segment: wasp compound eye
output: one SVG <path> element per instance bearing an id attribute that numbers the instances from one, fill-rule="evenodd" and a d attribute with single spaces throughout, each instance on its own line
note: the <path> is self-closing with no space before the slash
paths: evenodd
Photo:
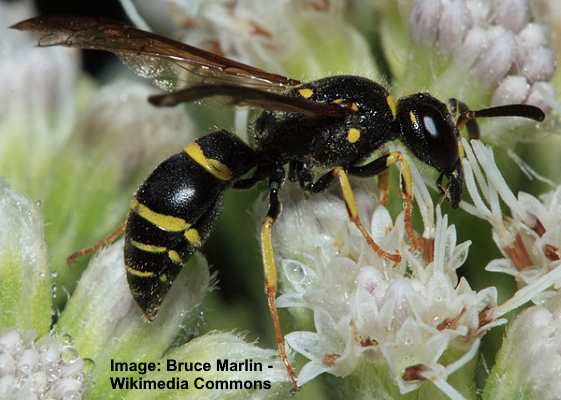
<path id="1" fill-rule="evenodd" d="M 441 172 L 448 173 L 453 170 L 458 160 L 458 145 L 457 130 L 446 105 L 428 94 L 420 93 L 400 100 L 398 104 L 398 119 L 400 126 L 401 139 L 416 156 L 426 163 L 434 167 Z"/>

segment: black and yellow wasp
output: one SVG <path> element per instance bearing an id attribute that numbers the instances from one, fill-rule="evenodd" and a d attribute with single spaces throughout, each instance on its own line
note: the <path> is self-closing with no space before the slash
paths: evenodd
<path id="1" fill-rule="evenodd" d="M 264 71 L 121 23 L 93 18 L 48 16 L 33 18 L 16 24 L 12 28 L 41 34 L 39 46 L 63 46 L 110 51 L 118 55 L 140 75 L 162 82 L 172 83 L 173 93 L 153 96 L 149 99 L 155 106 L 171 106 L 217 96 L 227 99 L 231 104 L 264 110 L 254 123 L 255 146 L 251 147 L 239 138 L 224 130 L 214 131 L 189 144 L 180 152 L 163 161 L 138 189 L 132 201 L 128 218 L 115 232 L 95 246 L 75 253 L 71 259 L 98 249 L 125 233 L 125 259 L 127 278 L 132 295 L 150 321 L 155 318 L 164 297 L 189 256 L 204 244 L 211 232 L 222 205 L 224 191 L 229 188 L 246 189 L 263 180 L 268 180 L 269 208 L 261 227 L 261 247 L 265 277 L 265 290 L 274 327 L 278 352 L 295 388 L 298 382 L 287 356 L 276 307 L 277 276 L 271 236 L 272 226 L 282 210 L 278 196 L 286 174 L 307 192 L 319 192 L 338 180 L 349 216 L 370 246 L 380 257 L 395 263 L 400 262 L 400 255 L 387 253 L 376 244 L 360 221 L 348 175 L 374 176 L 385 172 L 388 167 L 397 163 L 401 165 L 402 191 L 407 235 L 414 246 L 422 246 L 412 227 L 412 181 L 407 161 L 400 152 L 390 152 L 370 162 L 363 162 L 385 143 L 394 140 L 401 140 L 414 155 L 440 172 L 438 186 L 454 207 L 458 206 L 463 189 L 462 152 L 459 130 L 465 125 L 471 136 L 478 135 L 476 117 L 517 116 L 543 121 L 544 113 L 537 108 L 526 105 L 509 105 L 471 112 L 463 102 L 451 99 L 449 107 L 427 93 L 417 93 L 396 101 L 383 86 L 360 76 L 334 76 L 306 83 Z M 387 184 L 381 184 L 383 199 L 387 190 Z M 323 170 L 323 175 L 315 176 L 317 170 Z"/>

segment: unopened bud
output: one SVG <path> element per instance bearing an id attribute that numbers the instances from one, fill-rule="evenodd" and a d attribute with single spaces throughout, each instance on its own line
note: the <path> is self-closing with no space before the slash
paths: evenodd
<path id="1" fill-rule="evenodd" d="M 536 82 L 531 86 L 529 94 L 525 103 L 539 107 L 543 112 L 548 113 L 553 108 L 557 106 L 556 95 L 555 90 L 552 85 L 548 82 L 539 81 L 541 82 Z"/>
<path id="2" fill-rule="evenodd" d="M 493 0 L 493 13 L 494 17 L 493 22 L 515 32 L 519 32 L 528 23 L 530 15 L 529 14 L 529 5 L 527 0 Z"/>
<path id="3" fill-rule="evenodd" d="M 494 105 L 516 104 L 525 102 L 530 89 L 530 85 L 524 76 L 509 75 L 503 80 L 493 94 L 492 103 Z"/>
<path id="4" fill-rule="evenodd" d="M 555 70 L 555 63 L 553 51 L 551 49 L 544 47 L 540 47 L 533 50 L 528 54 L 520 68 L 520 72 L 532 82 L 543 80 L 547 81 L 551 79 Z"/>
<path id="5" fill-rule="evenodd" d="M 441 11 L 441 4 L 440 0 L 416 0 L 411 11 L 409 23 L 411 31 L 411 35 L 414 39 L 417 42 L 424 45 L 432 45 L 436 43 L 437 39 L 439 23 Z"/>
<path id="6" fill-rule="evenodd" d="M 514 60 L 515 52 L 515 43 L 514 34 L 497 25 L 487 31 L 489 47 L 483 51 L 474 67 L 476 75 L 488 86 L 493 86 L 503 79 L 510 70 Z"/>
<path id="7" fill-rule="evenodd" d="M 489 22 L 490 16 L 491 6 L 488 0 L 466 0 L 465 3 L 471 17 L 474 26 L 486 26 Z"/>
<path id="8" fill-rule="evenodd" d="M 440 49 L 446 53 L 450 53 L 461 45 L 466 32 L 471 25 L 471 16 L 463 0 L 443 0 L 441 8 L 441 13 L 438 30 L 438 44 Z"/>
<path id="9" fill-rule="evenodd" d="M 488 38 L 486 30 L 476 26 L 469 31 L 466 36 L 462 45 L 457 53 L 456 58 L 460 64 L 467 68 L 471 68 L 483 52 L 488 46 Z"/>
<path id="10" fill-rule="evenodd" d="M 487 31 L 476 26 L 469 31 L 466 36 L 463 44 L 458 51 L 456 58 L 460 64 L 467 68 L 471 68 L 475 63 L 488 45 L 487 36 Z"/>

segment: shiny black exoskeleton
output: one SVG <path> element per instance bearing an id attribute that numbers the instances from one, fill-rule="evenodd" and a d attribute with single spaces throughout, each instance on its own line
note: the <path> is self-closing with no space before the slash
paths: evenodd
<path id="1" fill-rule="evenodd" d="M 277 349 L 295 389 L 296 377 L 286 353 L 276 306 L 277 277 L 272 242 L 272 227 L 281 210 L 278 195 L 288 169 L 290 178 L 297 181 L 305 191 L 320 192 L 337 178 L 350 218 L 374 252 L 384 259 L 398 263 L 400 255 L 387 253 L 376 244 L 360 220 L 348 175 L 367 176 L 377 175 L 398 162 L 401 166 L 405 229 L 413 247 L 419 248 L 411 220 L 413 188 L 411 174 L 405 157 L 399 151 L 391 152 L 365 164 L 367 158 L 387 141 L 400 140 L 418 158 L 439 171 L 438 186 L 454 207 L 458 207 L 463 189 L 462 152 L 459 131 L 464 125 L 472 138 L 478 135 L 477 117 L 517 116 L 542 121 L 545 116 L 538 108 L 526 105 L 508 105 L 473 111 L 461 102 L 451 98 L 449 107 L 427 93 L 418 93 L 396 101 L 381 85 L 358 76 L 337 76 L 306 83 L 272 73 L 118 22 L 86 17 L 46 16 L 22 21 L 11 28 L 43 34 L 39 46 L 57 45 L 110 51 L 118 55 L 138 73 L 176 91 L 148 99 L 156 106 L 168 106 L 219 96 L 234 104 L 265 110 L 254 124 L 255 149 L 226 131 L 213 132 L 190 144 L 181 152 L 164 160 L 140 187 L 133 200 L 127 221 L 109 237 L 92 247 L 75 253 L 70 259 L 92 252 L 116 239 L 125 227 L 125 264 L 131 293 L 149 320 L 154 319 L 172 283 L 190 255 L 205 242 L 211 231 L 222 204 L 223 192 L 229 188 L 248 188 L 268 178 L 269 194 L 269 209 L 261 227 L 261 246 L 268 304 L 274 326 Z"/>

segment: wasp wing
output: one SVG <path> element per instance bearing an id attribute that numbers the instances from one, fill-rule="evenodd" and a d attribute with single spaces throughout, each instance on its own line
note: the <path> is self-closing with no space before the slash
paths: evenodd
<path id="1" fill-rule="evenodd" d="M 254 88 L 236 86 L 232 85 L 200 85 L 173 92 L 174 93 L 151 96 L 149 100 L 152 104 L 162 107 L 170 107 L 185 102 L 192 102 L 202 100 L 211 97 L 219 97 L 234 105 L 277 111 L 301 113 L 310 117 L 343 117 L 349 114 L 351 111 L 347 104 L 320 103 L 312 101 L 299 97 L 273 93 Z"/>
<path id="2" fill-rule="evenodd" d="M 41 34 L 38 46 L 61 46 L 109 51 L 117 55 L 137 74 L 145 78 L 153 79 L 158 86 L 165 90 L 172 91 L 197 84 L 227 84 L 246 87 L 258 88 L 262 90 L 280 93 L 285 92 L 288 88 L 298 85 L 299 81 L 265 71 L 156 34 L 140 30 L 120 22 L 91 17 L 49 16 L 40 16 L 17 23 L 11 28 Z"/>

